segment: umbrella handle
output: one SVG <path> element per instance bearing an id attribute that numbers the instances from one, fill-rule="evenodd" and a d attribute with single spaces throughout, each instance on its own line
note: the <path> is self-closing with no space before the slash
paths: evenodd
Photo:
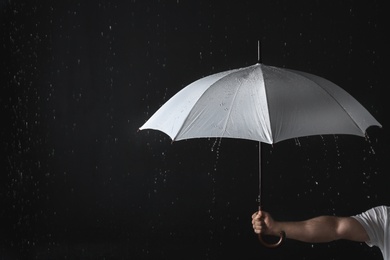
<path id="1" fill-rule="evenodd" d="M 276 248 L 280 246 L 282 244 L 285 239 L 286 235 L 284 231 L 282 231 L 278 234 L 280 235 L 279 241 L 273 244 L 267 243 L 267 242 L 263 240 L 263 238 L 261 234 L 258 235 L 259 240 L 262 245 L 268 248 Z"/>

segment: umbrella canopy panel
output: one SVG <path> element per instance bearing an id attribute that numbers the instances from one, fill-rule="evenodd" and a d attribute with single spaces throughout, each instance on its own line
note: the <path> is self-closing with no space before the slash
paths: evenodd
<path id="1" fill-rule="evenodd" d="M 217 73 L 198 80 L 189 85 L 175 95 L 158 110 L 140 129 L 152 129 L 159 130 L 167 134 L 174 140 L 208 137 L 219 137 L 249 139 L 267 143 L 275 143 L 286 139 L 304 136 L 327 134 L 348 134 L 364 136 L 366 129 L 372 125 L 380 125 L 360 103 L 342 89 L 333 83 L 323 78 L 308 73 L 258 64 L 249 67 Z"/>

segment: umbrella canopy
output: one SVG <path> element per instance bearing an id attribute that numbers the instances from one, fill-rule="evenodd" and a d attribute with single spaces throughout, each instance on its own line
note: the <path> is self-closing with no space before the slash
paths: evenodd
<path id="1" fill-rule="evenodd" d="M 347 134 L 364 136 L 367 128 L 372 125 L 381 126 L 379 122 L 357 101 L 345 91 L 330 81 L 315 75 L 299 71 L 257 64 L 248 67 L 221 72 L 200 79 L 190 84 L 175 95 L 160 108 L 140 129 L 152 129 L 161 131 L 169 135 L 172 140 L 180 140 L 194 138 L 211 137 L 248 139 L 271 144 L 287 139 L 304 136 L 332 134 Z"/>

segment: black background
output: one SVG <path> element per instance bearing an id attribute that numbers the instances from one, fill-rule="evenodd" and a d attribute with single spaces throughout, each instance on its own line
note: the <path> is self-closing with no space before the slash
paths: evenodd
<path id="1" fill-rule="evenodd" d="M 352 136 L 314 136 L 285 141 L 272 145 L 262 145 L 263 195 L 264 209 L 280 220 L 300 220 L 322 214 L 352 216 L 376 205 L 389 204 L 388 121 L 386 101 L 388 64 L 386 15 L 384 1 L 188 1 L 181 0 L 173 1 L 5 1 L 0 2 L 1 42 L 1 153 L 0 202 L 0 259 L 223 259 L 381 259 L 380 250 L 361 243 L 342 241 L 312 245 L 289 240 L 280 248 L 272 250 L 260 246 L 252 230 L 251 215 L 257 209 L 258 177 L 258 144 L 252 141 L 203 139 L 173 142 L 161 132 L 137 130 L 159 107 L 184 86 L 201 77 L 225 70 L 252 65 L 257 62 L 257 42 L 261 40 L 261 59 L 264 64 L 305 71 L 324 77 L 341 86 L 366 107 L 383 126 L 368 128 L 368 139 Z"/>

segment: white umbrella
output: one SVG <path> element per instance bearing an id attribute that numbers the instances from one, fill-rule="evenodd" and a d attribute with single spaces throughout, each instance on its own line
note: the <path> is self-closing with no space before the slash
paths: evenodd
<path id="1" fill-rule="evenodd" d="M 140 129 L 152 129 L 159 130 L 170 136 L 173 141 L 193 138 L 214 137 L 240 138 L 259 141 L 271 144 L 287 139 L 304 136 L 332 134 L 348 134 L 364 136 L 367 128 L 372 125 L 381 126 L 361 104 L 341 88 L 326 79 L 311 74 L 298 71 L 268 66 L 260 64 L 239 69 L 226 71 L 208 76 L 193 82 L 175 95 L 158 110 Z"/>
<path id="2" fill-rule="evenodd" d="M 237 138 L 253 140 L 270 144 L 287 139 L 313 135 L 342 134 L 365 136 L 366 129 L 370 126 L 381 126 L 379 122 L 357 101 L 339 86 L 323 78 L 304 72 L 269 66 L 258 63 L 248 67 L 226 71 L 204 77 L 190 84 L 175 95 L 162 106 L 139 130 L 152 129 L 161 131 L 169 135 L 172 141 L 195 138 Z M 259 171 L 259 208 L 261 205 L 261 171 Z"/>

